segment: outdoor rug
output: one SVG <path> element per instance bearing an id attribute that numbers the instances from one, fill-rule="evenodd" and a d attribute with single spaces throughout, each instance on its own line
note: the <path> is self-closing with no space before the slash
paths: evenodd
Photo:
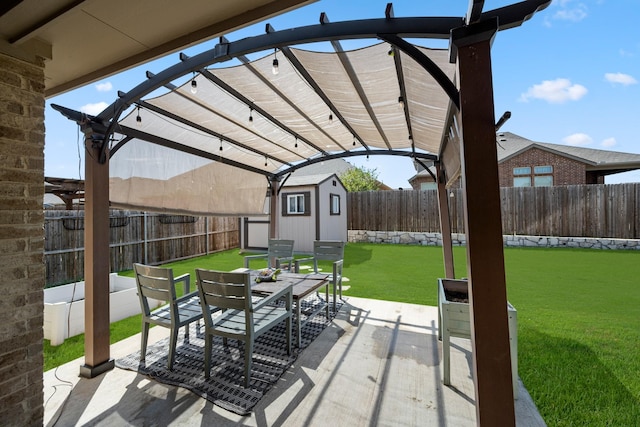
<path id="1" fill-rule="evenodd" d="M 213 337 L 211 375 L 207 380 L 204 375 L 204 320 L 198 325 L 192 322 L 188 341 L 184 341 L 184 327 L 179 333 L 173 372 L 167 369 L 169 337 L 147 347 L 146 361 L 140 361 L 140 350 L 115 361 L 117 367 L 138 372 L 160 382 L 185 388 L 223 408 L 241 415 L 248 414 L 264 395 L 278 380 L 295 361 L 299 353 L 313 341 L 331 321 L 334 315 L 331 311 L 328 320 L 323 309 L 302 327 L 302 337 L 300 349 L 295 347 L 295 326 L 292 335 L 293 344 L 291 355 L 286 354 L 285 322 L 256 339 L 254 351 L 250 386 L 244 389 L 244 356 L 242 343 L 229 338 L 228 346 L 224 346 L 220 337 Z M 320 299 L 302 300 L 302 319 L 305 320 L 305 312 L 310 312 Z"/>

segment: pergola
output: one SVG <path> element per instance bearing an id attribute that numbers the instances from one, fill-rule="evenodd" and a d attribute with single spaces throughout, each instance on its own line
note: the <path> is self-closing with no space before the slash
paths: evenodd
<path id="1" fill-rule="evenodd" d="M 471 0 L 465 17 L 429 17 L 395 18 L 390 3 L 381 19 L 331 23 L 323 13 L 319 24 L 279 31 L 267 24 L 265 34 L 236 41 L 221 38 L 214 48 L 192 57 L 181 55 L 179 63 L 155 75 L 148 72 L 148 79 L 120 97 L 98 116 L 88 116 L 57 105 L 53 107 L 80 125 L 85 133 L 86 160 L 85 183 L 85 233 L 86 308 L 85 362 L 80 374 L 90 378 L 114 367 L 109 352 L 108 262 L 109 238 L 109 206 L 209 215 L 251 215 L 263 213 L 266 198 L 270 199 L 271 236 L 277 236 L 278 188 L 300 167 L 334 158 L 381 155 L 403 156 L 436 165 L 445 275 L 453 279 L 454 272 L 446 188 L 455 178 L 462 177 L 467 243 L 467 263 L 472 324 L 472 341 L 478 424 L 515 425 L 511 371 L 495 133 L 502 119 L 495 123 L 490 50 L 496 32 L 515 27 L 549 5 L 550 0 L 528 0 L 483 13 L 483 1 Z M 449 39 L 449 49 L 427 49 L 407 40 L 416 38 Z M 341 41 L 352 39 L 375 39 L 383 41 L 352 51 L 344 50 Z M 317 52 L 301 49 L 300 44 L 329 41 L 334 52 Z M 223 69 L 216 64 L 238 59 L 239 65 Z M 265 51 L 268 55 L 251 62 L 246 55 Z M 160 96 L 145 98 L 160 88 L 165 90 Z M 172 82 L 188 76 L 187 82 L 177 86 Z"/>

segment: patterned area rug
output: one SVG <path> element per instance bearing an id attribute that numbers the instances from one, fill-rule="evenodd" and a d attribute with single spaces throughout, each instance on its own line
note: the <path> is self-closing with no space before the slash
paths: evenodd
<path id="1" fill-rule="evenodd" d="M 327 320 L 324 309 L 303 326 L 301 345 L 299 349 L 295 347 L 295 327 L 291 337 L 294 341 L 291 355 L 286 354 L 286 345 L 285 326 L 284 322 L 258 338 L 255 344 L 250 386 L 244 389 L 244 356 L 242 344 L 235 340 L 228 340 L 228 346 L 224 346 L 220 337 L 214 337 L 212 349 L 212 362 L 211 377 L 207 380 L 204 376 L 204 323 L 191 325 L 189 340 L 185 341 L 183 327 L 179 335 L 173 371 L 167 370 L 169 339 L 165 338 L 147 347 L 146 361 L 140 362 L 140 350 L 116 361 L 117 367 L 138 372 L 160 382 L 185 388 L 221 407 L 241 415 L 249 413 L 262 397 L 278 380 L 295 361 L 299 353 L 313 341 L 331 321 L 334 314 Z M 303 302 L 301 309 L 304 322 L 306 312 L 310 312 L 314 305 L 322 302 L 317 299 Z"/>

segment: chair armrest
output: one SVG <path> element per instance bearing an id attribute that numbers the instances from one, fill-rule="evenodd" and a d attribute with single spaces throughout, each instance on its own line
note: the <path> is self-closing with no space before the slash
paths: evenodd
<path id="1" fill-rule="evenodd" d="M 302 263 L 307 262 L 314 261 L 315 258 L 314 257 L 310 257 L 308 258 L 303 258 L 295 260 L 295 273 L 299 273 L 299 265 Z"/>
<path id="2" fill-rule="evenodd" d="M 249 268 L 249 261 L 253 259 L 267 258 L 268 256 L 268 254 L 260 254 L 258 255 L 249 255 L 244 257 L 244 266 L 245 268 Z"/>
<path id="3" fill-rule="evenodd" d="M 344 260 L 338 260 L 333 263 L 333 276 L 334 284 L 338 284 L 338 282 L 341 282 L 342 278 L 342 273 Z"/>
<path id="4" fill-rule="evenodd" d="M 292 285 L 284 287 L 278 291 L 268 295 L 261 299 L 253 305 L 253 310 L 256 310 L 268 304 L 284 297 L 286 302 L 288 312 L 291 310 L 292 292 Z"/>
<path id="5" fill-rule="evenodd" d="M 186 273 L 174 278 L 174 283 L 173 281 L 174 286 L 181 281 L 184 282 L 183 287 L 184 287 L 183 292 L 185 295 L 189 293 L 190 293 L 190 273 Z"/>
<path id="6" fill-rule="evenodd" d="M 198 291 L 194 291 L 194 292 L 187 293 L 182 296 L 178 298 L 176 298 L 176 303 L 180 303 L 181 302 L 186 301 L 194 297 L 199 297 Z"/>

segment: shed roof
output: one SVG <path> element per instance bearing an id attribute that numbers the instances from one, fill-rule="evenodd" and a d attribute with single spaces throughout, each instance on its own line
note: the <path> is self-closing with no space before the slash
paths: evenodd
<path id="1" fill-rule="evenodd" d="M 332 177 L 335 177 L 339 182 L 339 179 L 336 174 L 332 173 L 325 173 L 321 174 L 298 176 L 293 176 L 288 179 L 283 185 L 283 187 L 304 186 L 318 185 L 326 181 Z"/>

